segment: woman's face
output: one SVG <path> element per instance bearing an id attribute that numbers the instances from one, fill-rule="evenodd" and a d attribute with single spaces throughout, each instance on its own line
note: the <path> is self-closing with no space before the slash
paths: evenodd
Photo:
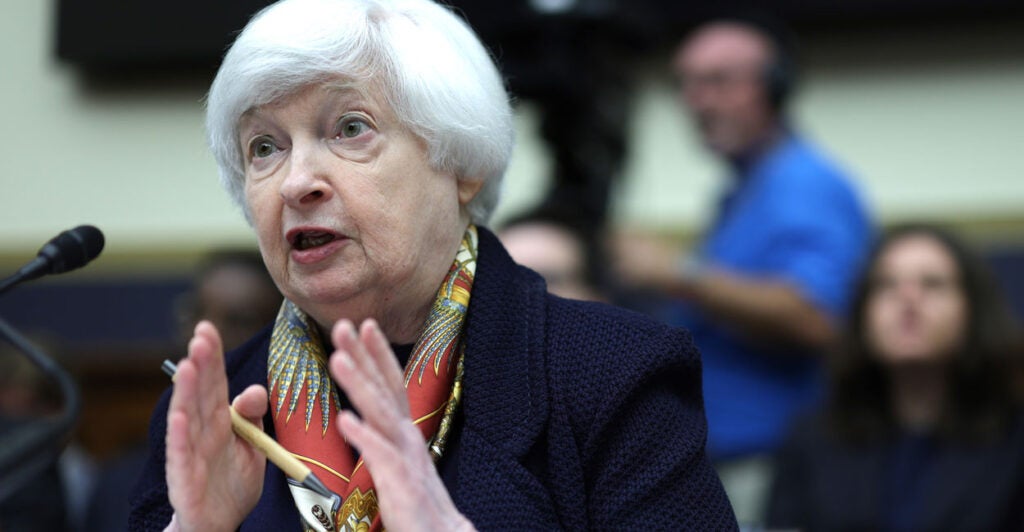
<path id="1" fill-rule="evenodd" d="M 385 329 L 408 327 L 401 320 L 421 321 L 451 263 L 468 220 L 463 207 L 479 189 L 479 183 L 459 181 L 452 175 L 430 169 L 424 142 L 401 124 L 380 98 L 343 84 L 311 86 L 281 101 L 249 111 L 241 118 L 239 130 L 246 176 L 245 194 L 264 259 L 281 292 L 326 327 L 343 316 L 357 321 L 373 316 Z"/>
<path id="2" fill-rule="evenodd" d="M 871 287 L 866 306 L 865 332 L 868 345 L 884 365 L 941 361 L 948 359 L 961 344 L 965 335 L 968 318 L 968 304 L 959 283 L 956 262 L 944 246 L 934 238 L 923 235 L 909 235 L 892 242 L 879 256 L 872 274 Z"/>

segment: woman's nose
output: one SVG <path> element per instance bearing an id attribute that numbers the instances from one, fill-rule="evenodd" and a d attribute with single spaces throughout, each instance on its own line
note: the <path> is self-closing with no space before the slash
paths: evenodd
<path id="1" fill-rule="evenodd" d="M 920 300 L 923 292 L 922 284 L 916 280 L 905 280 L 899 284 L 899 294 L 902 299 L 907 302 L 916 302 Z"/>
<path id="2" fill-rule="evenodd" d="M 280 193 L 285 202 L 291 206 L 298 208 L 313 205 L 330 197 L 331 190 L 327 168 L 323 160 L 324 154 L 320 153 L 322 148 L 315 144 L 304 146 L 293 146 L 288 170 L 281 184 Z"/>

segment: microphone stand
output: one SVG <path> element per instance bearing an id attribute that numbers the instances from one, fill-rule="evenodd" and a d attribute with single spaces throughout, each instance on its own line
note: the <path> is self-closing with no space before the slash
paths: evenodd
<path id="1" fill-rule="evenodd" d="M 6 500 L 40 471 L 57 459 L 80 413 L 81 403 L 78 389 L 71 377 L 57 364 L 0 317 L 0 337 L 8 341 L 24 354 L 42 371 L 56 381 L 65 399 L 63 412 L 54 419 L 32 423 L 0 436 L 0 501 Z"/>
<path id="2" fill-rule="evenodd" d="M 37 256 L 30 262 L 21 268 L 14 274 L 0 281 L 0 294 L 1 294 L 21 283 L 27 281 L 37 278 L 47 273 L 45 268 L 49 265 L 47 257 L 41 256 Z"/>

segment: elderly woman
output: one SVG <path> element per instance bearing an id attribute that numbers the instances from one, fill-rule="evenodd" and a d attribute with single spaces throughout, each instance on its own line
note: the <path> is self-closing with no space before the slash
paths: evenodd
<path id="1" fill-rule="evenodd" d="M 510 106 L 500 78 L 486 51 L 465 24 L 449 10 L 425 0 L 285 0 L 257 14 L 226 56 L 209 94 L 207 127 L 224 184 L 254 227 L 266 266 L 286 299 L 274 324 L 223 358 L 219 333 L 208 323 L 199 323 L 172 390 L 157 407 L 151 427 L 151 455 L 133 503 L 130 529 L 212 530 L 497 529 L 719 529 L 736 527 L 728 503 L 703 454 L 705 435 L 697 353 L 687 335 L 611 307 L 554 298 L 537 275 L 514 264 L 484 224 L 494 206 L 513 142 Z M 290 479 L 231 431 L 228 397 L 237 412 L 257 424 L 313 469 L 335 495 L 322 498 Z"/>

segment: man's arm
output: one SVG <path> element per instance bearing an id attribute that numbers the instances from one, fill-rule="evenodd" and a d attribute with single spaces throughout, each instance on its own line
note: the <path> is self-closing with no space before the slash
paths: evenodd
<path id="1" fill-rule="evenodd" d="M 666 241 L 633 234 L 615 241 L 616 270 L 623 282 L 656 289 L 669 296 L 689 301 L 698 306 L 739 334 L 753 341 L 820 349 L 833 341 L 836 331 L 832 318 L 802 294 L 795 284 L 782 279 L 755 279 L 716 269 L 713 265 L 699 265 L 680 260 L 681 253 L 674 245 Z"/>
<path id="2" fill-rule="evenodd" d="M 693 278 L 677 278 L 674 286 L 666 287 L 670 293 L 682 294 L 746 338 L 755 341 L 820 349 L 829 345 L 835 340 L 836 328 L 831 317 L 803 296 L 797 287 L 787 281 L 775 279 L 750 279 L 718 271 L 707 271 Z"/>

